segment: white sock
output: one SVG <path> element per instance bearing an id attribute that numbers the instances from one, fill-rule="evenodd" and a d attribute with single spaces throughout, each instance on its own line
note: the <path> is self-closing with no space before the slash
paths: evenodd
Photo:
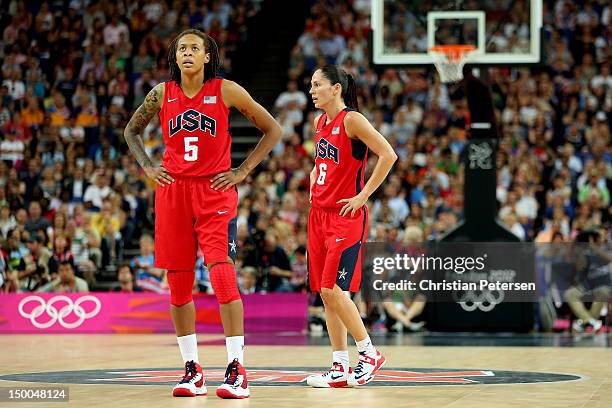
<path id="1" fill-rule="evenodd" d="M 194 334 L 178 337 L 177 336 L 177 340 L 184 364 L 188 361 L 193 361 L 199 364 L 197 343 L 196 334 Z"/>
<path id="2" fill-rule="evenodd" d="M 339 363 L 346 369 L 345 372 L 348 372 L 349 362 L 349 355 L 348 350 L 343 350 L 341 351 L 333 351 L 333 362 L 338 363 Z"/>
<path id="3" fill-rule="evenodd" d="M 238 359 L 239 363 L 243 365 L 244 351 L 244 336 L 234 336 L 230 337 L 226 337 L 226 345 L 228 357 L 228 363 L 232 362 L 234 359 Z"/>
<path id="4" fill-rule="evenodd" d="M 376 350 L 373 345 L 369 336 L 366 337 L 366 338 L 360 341 L 356 341 L 356 346 L 359 352 L 364 352 L 369 355 L 373 355 L 376 354 Z"/>

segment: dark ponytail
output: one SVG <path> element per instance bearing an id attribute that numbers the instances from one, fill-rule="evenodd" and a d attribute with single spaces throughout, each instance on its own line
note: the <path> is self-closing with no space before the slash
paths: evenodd
<path id="1" fill-rule="evenodd" d="M 328 65 L 321 68 L 320 69 L 323 75 L 329 80 L 332 85 L 338 83 L 341 85 L 342 91 L 341 95 L 344 102 L 348 107 L 358 112 L 359 109 L 357 97 L 357 89 L 355 81 L 352 75 L 348 74 L 344 69 L 334 65 Z"/>
<path id="2" fill-rule="evenodd" d="M 343 97 L 346 105 L 356 111 L 360 111 L 359 110 L 357 95 L 357 88 L 356 83 L 352 75 L 347 73 L 347 86 L 346 91 Z"/>
<path id="3" fill-rule="evenodd" d="M 214 39 L 202 31 L 195 29 L 187 29 L 179 34 L 170 44 L 168 52 L 168 58 L 170 74 L 170 78 L 178 84 L 181 84 L 181 72 L 176 59 L 176 53 L 179 40 L 185 35 L 192 34 L 200 37 L 203 41 L 205 53 L 210 53 L 210 61 L 204 65 L 204 83 L 210 79 L 217 77 L 220 65 L 220 59 L 218 47 Z"/>

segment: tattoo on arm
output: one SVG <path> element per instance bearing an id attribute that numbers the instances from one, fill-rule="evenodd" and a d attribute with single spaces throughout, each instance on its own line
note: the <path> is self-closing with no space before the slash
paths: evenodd
<path id="1" fill-rule="evenodd" d="M 160 109 L 160 86 L 158 85 L 151 90 L 146 97 L 142 105 L 137 109 L 124 130 L 124 136 L 129 147 L 132 153 L 136 158 L 139 164 L 143 167 L 152 166 L 153 162 L 147 154 L 145 150 L 143 141 L 140 135 L 150 121 Z"/>
<path id="2" fill-rule="evenodd" d="M 261 130 L 258 124 L 254 115 L 250 114 L 249 114 L 248 110 L 242 108 L 238 110 L 256 127 Z"/>

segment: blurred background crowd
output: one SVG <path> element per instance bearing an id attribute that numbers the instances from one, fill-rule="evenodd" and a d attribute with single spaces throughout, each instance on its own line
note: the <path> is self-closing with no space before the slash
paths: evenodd
<path id="1" fill-rule="evenodd" d="M 253 0 L 173 1 L 149 0 L 136 2 L 75 0 L 34 3 L 12 0 L 2 18 L 0 113 L 0 195 L 1 287 L 3 292 L 105 290 L 166 292 L 165 271 L 153 268 L 154 187 L 129 154 L 122 133 L 127 120 L 155 84 L 168 78 L 167 46 L 176 33 L 188 27 L 199 27 L 215 38 L 221 50 L 222 76 L 232 78 L 232 60 L 248 36 L 249 21 L 257 15 L 261 2 Z M 326 64 L 340 64 L 357 79 L 360 110 L 395 148 L 399 159 L 386 183 L 371 198 L 369 240 L 392 243 L 437 240 L 462 219 L 463 189 L 461 154 L 466 138 L 464 128 L 469 115 L 465 101 L 453 100 L 433 69 L 376 70 L 369 61 L 370 2 L 366 0 L 312 1 L 303 32 L 289 55 L 286 88 L 269 108 L 284 129 L 283 141 L 239 189 L 238 230 L 239 255 L 237 269 L 242 292 L 305 291 L 309 171 L 313 164 L 313 123 L 316 113 L 308 94 L 313 69 Z M 604 1 L 544 0 L 544 65 L 532 68 L 497 68 L 489 70 L 495 107 L 501 131 L 497 192 L 500 220 L 523 241 L 570 242 L 582 230 L 596 230 L 609 242 L 610 219 L 612 75 L 610 71 L 610 5 Z M 143 132 L 148 154 L 161 161 L 163 145 L 159 123 L 153 123 Z M 202 258 L 195 264 L 197 280 L 194 290 L 211 291 Z M 521 34 L 520 25 L 499 30 L 499 43 Z M 370 157 L 366 179 L 377 157 Z M 409 11 L 399 8 L 402 18 L 410 18 Z"/>

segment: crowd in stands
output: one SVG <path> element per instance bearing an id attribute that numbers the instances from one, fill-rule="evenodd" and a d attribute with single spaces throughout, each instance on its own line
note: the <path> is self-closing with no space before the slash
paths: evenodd
<path id="1" fill-rule="evenodd" d="M 151 0 L 134 5 L 130 2 L 72 2 L 67 10 L 55 9 L 46 2 L 35 12 L 24 2 L 12 1 L 3 35 L 2 88 L 0 92 L 0 128 L 2 132 L 0 175 L 0 229 L 4 243 L 4 290 L 33 290 L 40 286 L 38 265 L 47 265 L 51 277 L 66 258 L 73 259 L 79 276 L 94 285 L 96 272 L 112 264 L 120 266 L 119 281 L 125 290 L 167 291 L 162 270 L 153 269 L 151 240 L 153 187 L 126 151 L 121 136 L 126 119 L 155 83 L 167 78 L 165 54 L 169 37 L 187 26 L 201 26 L 214 37 L 223 51 L 223 75 L 231 72 L 231 53 L 244 34 L 244 22 L 258 10 L 253 1 L 174 1 L 171 6 L 161 1 Z M 270 108 L 284 130 L 283 140 L 268 159 L 239 187 L 237 270 L 242 293 L 305 290 L 309 172 L 313 164 L 313 124 L 316 113 L 308 94 L 313 69 L 326 64 L 339 64 L 356 78 L 360 110 L 392 145 L 400 158 L 386 183 L 371 197 L 369 241 L 437 240 L 461 221 L 463 204 L 463 172 L 460 157 L 466 139 L 465 124 L 469 114 L 465 101 L 453 99 L 432 68 L 377 70 L 369 61 L 370 1 L 356 0 L 331 2 L 314 0 L 303 31 L 290 54 L 287 88 Z M 598 229 L 609 242 L 612 159 L 609 145 L 612 104 L 612 75 L 610 71 L 610 5 L 602 1 L 544 0 L 544 65 L 531 68 L 495 68 L 489 70 L 495 108 L 500 128 L 497 193 L 500 220 L 524 242 L 572 241 L 581 230 Z M 151 155 L 160 160 L 163 148 L 158 124 L 145 129 L 145 146 Z M 207 272 L 200 257 L 196 266 L 198 290 L 210 291 Z M 140 247 L 139 256 L 133 259 L 124 255 L 128 247 Z M 367 179 L 376 158 L 371 156 L 366 172 Z"/>

